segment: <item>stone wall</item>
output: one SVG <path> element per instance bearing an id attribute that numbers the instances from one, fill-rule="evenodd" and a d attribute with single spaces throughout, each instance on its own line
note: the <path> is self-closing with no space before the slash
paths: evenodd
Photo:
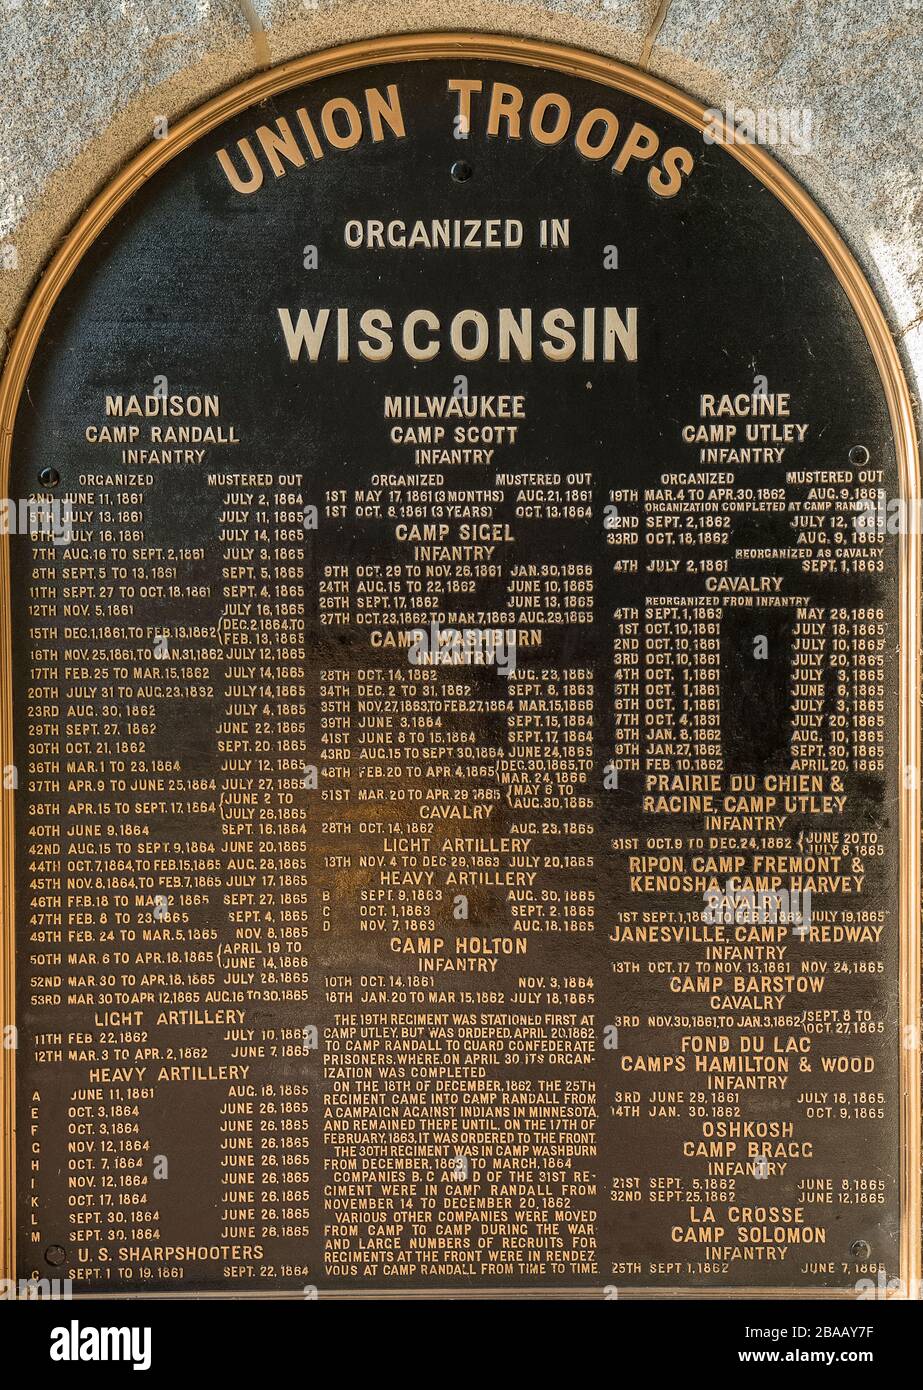
<path id="1" fill-rule="evenodd" d="M 640 66 L 696 95 L 706 106 L 809 111 L 811 146 L 781 144 L 773 152 L 810 191 L 844 234 L 879 296 L 901 349 L 913 390 L 923 376 L 923 157 L 918 93 L 923 62 L 923 0 L 779 0 L 748 6 L 712 0 L 321 0 L 0 0 L 5 79 L 0 85 L 0 315 L 4 351 L 28 294 L 61 237 L 92 195 L 152 136 L 157 118 L 173 119 L 259 69 L 321 47 L 386 33 L 419 30 L 479 28 L 583 46 Z"/>

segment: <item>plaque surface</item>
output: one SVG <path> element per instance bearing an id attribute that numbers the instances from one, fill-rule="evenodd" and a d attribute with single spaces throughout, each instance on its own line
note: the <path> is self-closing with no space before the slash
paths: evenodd
<path id="1" fill-rule="evenodd" d="M 917 483 L 907 396 L 880 314 L 845 249 L 814 206 L 760 150 L 703 138 L 702 109 L 662 84 L 605 60 L 512 40 L 429 36 L 306 58 L 218 99 L 155 143 L 88 212 L 40 285 L 4 378 L 8 497 L 21 524 L 5 541 L 5 977 L 19 1041 L 6 1055 L 8 1229 L 18 1277 L 68 1276 L 77 1292 L 686 1294 L 848 1293 L 915 1276 L 915 950 L 916 538 L 890 520 Z"/>

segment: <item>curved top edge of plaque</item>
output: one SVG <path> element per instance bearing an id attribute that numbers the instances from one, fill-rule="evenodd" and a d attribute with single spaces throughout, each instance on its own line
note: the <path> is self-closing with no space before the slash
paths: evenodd
<path id="1" fill-rule="evenodd" d="M 153 141 L 132 158 L 87 206 L 47 265 L 19 321 L 0 380 L 0 497 L 7 492 L 14 426 L 21 393 L 44 326 L 60 294 L 86 253 L 115 214 L 155 172 L 222 122 L 269 97 L 299 85 L 375 63 L 474 58 L 499 60 L 562 72 L 640 97 L 703 133 L 709 123 L 705 107 L 697 99 L 646 72 L 600 54 L 555 43 L 486 32 L 442 31 L 372 38 L 317 51 L 270 68 L 222 92 L 177 121 L 164 138 Z M 900 486 L 905 500 L 921 497 L 920 459 L 910 393 L 890 327 L 862 269 L 833 224 L 796 180 L 760 146 L 736 140 L 722 147 L 756 177 L 793 215 L 825 256 L 858 318 L 880 376 L 892 425 Z M 906 1296 L 920 1297 L 920 1067 L 919 1052 L 920 960 L 920 797 L 903 776 L 900 808 L 901 1030 L 901 1276 Z M 920 769 L 920 536 L 911 528 L 900 535 L 900 691 L 900 757 L 902 769 Z M 4 1047 L 0 1085 L 0 1272 L 12 1271 L 15 1155 L 14 1049 Z M 3 1020 L 15 1018 L 13 932 L 13 791 L 0 789 L 0 1001 Z M 9 537 L 0 534 L 0 766 L 12 761 L 11 649 Z M 789 1290 L 767 1291 L 783 1297 Z"/>
<path id="2" fill-rule="evenodd" d="M 177 121 L 165 137 L 153 141 L 134 156 L 88 205 L 51 258 L 18 323 L 0 382 L 0 479 L 5 487 L 12 433 L 20 395 L 41 331 L 60 293 L 88 249 L 115 214 L 150 177 L 183 150 L 228 119 L 274 95 L 306 83 L 377 62 L 405 62 L 457 58 L 489 58 L 563 72 L 619 90 L 652 103 L 703 133 L 710 123 L 705 107 L 697 99 L 644 71 L 603 55 L 559 44 L 491 33 L 433 32 L 382 37 L 320 50 L 269 68 L 215 96 Z M 902 492 L 906 498 L 921 496 L 920 464 L 911 397 L 895 344 L 881 308 L 859 264 L 831 222 L 798 182 L 760 146 L 738 139 L 721 146 L 772 192 L 809 234 L 830 264 L 860 321 L 881 378 L 893 426 Z"/>

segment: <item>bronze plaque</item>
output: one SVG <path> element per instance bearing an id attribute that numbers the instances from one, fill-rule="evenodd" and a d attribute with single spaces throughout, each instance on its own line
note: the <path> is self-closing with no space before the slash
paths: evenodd
<path id="1" fill-rule="evenodd" d="M 712 133 L 694 101 L 643 74 L 592 56 L 509 39 L 433 35 L 342 49 L 268 72 L 164 132 L 87 211 L 38 287 L 5 372 L 4 787 L 7 1233 L 17 1279 L 69 1278 L 76 1293 L 629 1296 L 905 1292 L 916 1271 L 916 531 L 904 521 L 918 485 L 907 394 L 881 314 L 844 246 L 812 203 L 761 149 Z"/>

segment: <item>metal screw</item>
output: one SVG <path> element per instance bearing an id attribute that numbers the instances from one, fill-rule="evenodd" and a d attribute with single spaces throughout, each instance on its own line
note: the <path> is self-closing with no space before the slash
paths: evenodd
<path id="1" fill-rule="evenodd" d="M 868 1259 L 871 1253 L 870 1242 L 860 1239 L 853 1242 L 850 1247 L 850 1252 L 854 1259 L 859 1260 L 864 1260 Z"/>
<path id="2" fill-rule="evenodd" d="M 46 467 L 41 470 L 39 476 L 39 480 L 42 485 L 48 487 L 56 487 L 60 481 L 60 475 L 56 469 L 52 467 Z"/>
<path id="3" fill-rule="evenodd" d="M 464 182 L 470 179 L 473 174 L 473 169 L 466 161 L 456 161 L 451 168 L 451 173 L 454 180 L 458 182 Z"/>
<path id="4" fill-rule="evenodd" d="M 852 447 L 849 452 L 849 461 L 854 467 L 861 467 L 868 463 L 870 455 L 868 449 L 864 446 L 858 445 Z"/>
<path id="5" fill-rule="evenodd" d="M 52 1266 L 58 1266 L 63 1265 L 66 1259 L 66 1253 L 63 1247 L 59 1245 L 51 1245 L 46 1249 L 44 1257 L 46 1262 Z"/>

